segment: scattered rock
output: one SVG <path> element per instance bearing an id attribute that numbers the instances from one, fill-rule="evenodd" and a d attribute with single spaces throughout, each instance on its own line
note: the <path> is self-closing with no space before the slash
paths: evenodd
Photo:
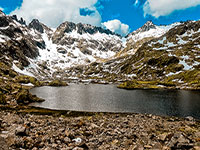
<path id="1" fill-rule="evenodd" d="M 8 150 L 9 148 L 5 138 L 4 138 L 0 136 L 0 150 Z"/>
<path id="2" fill-rule="evenodd" d="M 23 114 L 14 112 L 0 111 L 0 137 L 5 139 L 0 140 L 0 150 L 5 144 L 7 148 L 14 149 L 54 149 L 85 149 L 83 150 L 92 149 L 131 149 L 135 150 L 152 149 L 158 150 L 163 149 L 163 150 L 178 149 L 198 149 L 200 145 L 199 142 L 199 122 L 191 122 L 176 118 L 173 122 L 168 118 L 164 117 L 144 115 L 140 114 L 116 114 L 100 113 L 90 116 L 64 117 L 63 112 L 59 115 L 59 111 L 57 111 L 56 115 Z M 193 129 L 193 132 L 189 132 L 184 130 L 180 130 L 180 125 L 182 129 L 189 128 Z M 41 110 L 37 110 L 38 113 Z"/>

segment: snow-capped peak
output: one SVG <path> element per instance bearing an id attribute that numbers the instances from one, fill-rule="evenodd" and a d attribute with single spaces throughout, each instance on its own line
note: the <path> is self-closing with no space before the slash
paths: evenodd
<path id="1" fill-rule="evenodd" d="M 93 26 L 89 24 L 84 24 L 80 23 L 76 24 L 75 23 L 66 21 L 66 22 L 63 23 L 58 27 L 56 32 L 58 32 L 62 30 L 64 30 L 65 33 L 70 33 L 74 31 L 75 30 L 77 30 L 77 33 L 81 35 L 87 33 L 92 35 L 98 33 L 98 32 L 103 34 L 104 33 L 110 35 L 114 35 L 119 36 L 119 35 L 107 29 L 103 29 L 102 27 Z"/>
<path id="2" fill-rule="evenodd" d="M 170 25 L 166 25 L 158 26 L 154 24 L 152 23 L 154 22 L 149 21 L 146 23 L 140 28 L 133 32 L 128 35 L 128 40 L 130 40 L 136 42 L 145 38 L 155 38 L 159 37 L 163 35 L 167 32 L 172 28 L 180 24 L 181 23 L 175 23 Z"/>

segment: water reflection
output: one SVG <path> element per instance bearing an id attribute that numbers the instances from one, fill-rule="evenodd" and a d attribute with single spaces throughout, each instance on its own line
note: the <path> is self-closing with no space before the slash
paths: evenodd
<path id="1" fill-rule="evenodd" d="M 46 101 L 40 104 L 36 103 L 31 105 L 47 108 L 67 110 L 87 111 L 100 112 L 129 112 L 146 113 L 150 113 L 160 115 L 169 115 L 185 117 L 186 116 L 192 116 L 196 118 L 200 118 L 200 91 L 169 90 L 131 90 L 133 91 L 119 89 L 112 85 L 99 85 L 91 84 L 87 85 L 81 84 L 73 84 L 67 87 L 43 87 L 35 88 L 31 90 L 32 93 L 37 95 L 42 98 L 46 99 Z"/>

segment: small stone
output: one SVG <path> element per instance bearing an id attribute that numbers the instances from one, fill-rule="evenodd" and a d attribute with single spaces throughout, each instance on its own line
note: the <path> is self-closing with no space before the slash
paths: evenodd
<path id="1" fill-rule="evenodd" d="M 144 147 L 141 145 L 136 145 L 134 148 L 134 150 L 144 150 Z"/>
<path id="2" fill-rule="evenodd" d="M 164 146 L 163 145 L 162 150 L 170 150 L 170 148 L 166 146 Z"/>
<path id="3" fill-rule="evenodd" d="M 21 126 L 18 126 L 16 129 L 15 133 L 17 133 L 15 134 L 19 136 L 23 136 L 27 135 L 26 132 L 26 128 Z"/>
<path id="4" fill-rule="evenodd" d="M 3 131 L 0 133 L 4 134 L 8 134 L 10 132 L 6 131 Z"/>
<path id="5" fill-rule="evenodd" d="M 82 140 L 81 138 L 78 138 L 71 140 L 78 144 L 79 144 L 83 141 Z"/>
<path id="6" fill-rule="evenodd" d="M 54 148 L 57 148 L 58 146 L 58 144 L 54 144 L 56 143 L 52 144 L 53 149 Z"/>
<path id="7" fill-rule="evenodd" d="M 178 142 L 181 143 L 189 143 L 189 140 L 187 139 L 182 135 L 178 138 Z"/>
<path id="8" fill-rule="evenodd" d="M 67 144 L 71 142 L 71 139 L 67 137 L 65 137 L 64 140 L 65 144 Z"/>
<path id="9" fill-rule="evenodd" d="M 114 145 L 115 145 L 119 142 L 116 138 L 115 140 L 113 140 L 111 144 Z"/>
<path id="10" fill-rule="evenodd" d="M 166 141 L 165 140 L 168 134 L 167 133 L 163 133 L 163 134 L 158 135 L 158 139 L 162 141 Z"/>
<path id="11" fill-rule="evenodd" d="M 152 149 L 157 150 L 158 150 L 162 149 L 162 145 L 160 143 L 156 143 L 155 145 L 154 143 L 154 147 L 153 145 Z"/>
<path id="12" fill-rule="evenodd" d="M 98 128 L 98 126 L 96 124 L 92 123 L 91 122 L 91 127 L 94 128 Z"/>
<path id="13" fill-rule="evenodd" d="M 190 121 L 194 121 L 194 118 L 192 116 L 188 116 L 187 115 L 186 120 Z"/>
<path id="14" fill-rule="evenodd" d="M 151 149 L 153 147 L 149 145 L 145 145 L 144 148 L 147 149 Z"/>
<path id="15" fill-rule="evenodd" d="M 79 147 L 75 147 L 75 148 L 72 149 L 74 150 L 84 150 L 84 149 Z"/>

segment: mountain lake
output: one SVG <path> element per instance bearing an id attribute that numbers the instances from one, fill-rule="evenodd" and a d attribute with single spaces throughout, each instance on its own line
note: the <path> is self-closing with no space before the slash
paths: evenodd
<path id="1" fill-rule="evenodd" d="M 200 91 L 178 90 L 168 90 L 164 89 L 156 90 L 126 90 L 117 88 L 116 85 L 89 84 L 88 84 L 70 84 L 70 86 L 62 87 L 53 87 L 47 86 L 34 88 L 30 90 L 31 93 L 36 95 L 41 98 L 45 99 L 45 101 L 41 103 L 32 103 L 31 106 L 33 106 L 51 109 L 58 110 L 85 111 L 83 112 L 108 112 L 131 113 L 143 113 L 159 115 L 164 116 L 171 116 L 184 117 L 191 116 L 195 118 L 200 119 Z"/>

